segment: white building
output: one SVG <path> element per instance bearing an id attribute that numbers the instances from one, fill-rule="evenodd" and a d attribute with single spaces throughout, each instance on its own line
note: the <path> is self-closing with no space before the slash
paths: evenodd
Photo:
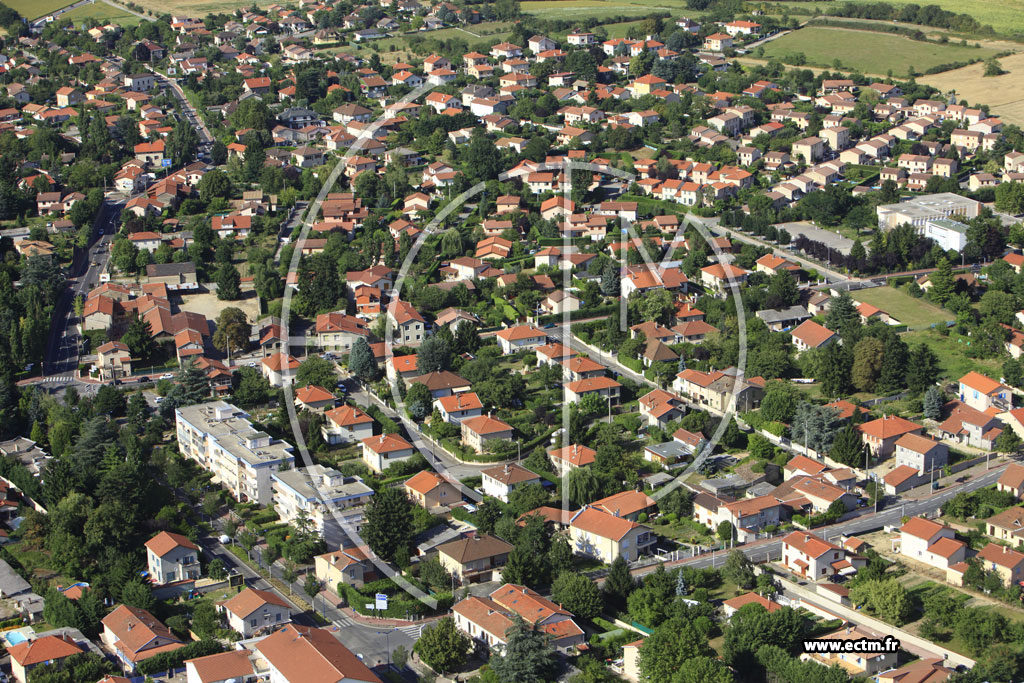
<path id="1" fill-rule="evenodd" d="M 919 230 L 924 237 L 932 239 L 945 250 L 953 250 L 959 253 L 966 245 L 966 234 L 968 227 L 961 222 L 946 218 L 928 220 Z"/>
<path id="2" fill-rule="evenodd" d="M 333 510 L 353 507 L 368 503 L 374 491 L 357 476 L 346 477 L 335 469 L 316 464 L 310 467 L 285 470 L 272 473 L 274 507 L 282 522 L 293 523 L 303 512 L 319 533 L 323 534 L 327 520 L 331 517 Z"/>
<path id="3" fill-rule="evenodd" d="M 180 452 L 213 474 L 213 482 L 222 484 L 239 502 L 255 502 L 261 505 L 270 505 L 273 498 L 271 475 L 284 467 L 291 467 L 294 463 L 293 447 L 284 441 L 272 439 L 270 435 L 255 429 L 247 419 L 248 415 L 241 410 L 223 401 L 179 407 L 175 412 L 177 439 Z"/>
<path id="4" fill-rule="evenodd" d="M 198 547 L 187 538 L 179 534 L 162 531 L 145 543 L 148 569 L 152 581 L 158 585 L 199 578 L 201 574 Z"/>

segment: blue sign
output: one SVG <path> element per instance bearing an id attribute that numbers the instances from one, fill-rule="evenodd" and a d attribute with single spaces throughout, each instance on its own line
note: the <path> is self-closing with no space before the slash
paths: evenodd
<path id="1" fill-rule="evenodd" d="M 164 158 L 166 159 L 162 159 L 161 163 L 162 167 L 169 167 L 173 164 L 171 159 Z"/>
<path id="2" fill-rule="evenodd" d="M 379 610 L 386 610 L 388 607 L 388 594 L 377 593 L 375 596 L 375 608 Z"/>

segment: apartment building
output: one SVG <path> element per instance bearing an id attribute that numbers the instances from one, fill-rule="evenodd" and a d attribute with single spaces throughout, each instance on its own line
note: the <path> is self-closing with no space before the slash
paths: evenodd
<path id="1" fill-rule="evenodd" d="M 175 411 L 177 438 L 180 452 L 213 474 L 213 482 L 222 484 L 237 501 L 269 505 L 273 500 L 272 474 L 284 467 L 292 467 L 295 459 L 291 445 L 254 428 L 245 412 L 223 401 L 180 407 Z"/>
<path id="2" fill-rule="evenodd" d="M 310 467 L 284 470 L 272 473 L 272 487 L 275 510 L 283 522 L 292 523 L 304 512 L 318 532 L 322 534 L 333 510 L 352 508 L 369 502 L 374 491 L 357 476 L 346 476 L 332 468 L 317 464 Z"/>

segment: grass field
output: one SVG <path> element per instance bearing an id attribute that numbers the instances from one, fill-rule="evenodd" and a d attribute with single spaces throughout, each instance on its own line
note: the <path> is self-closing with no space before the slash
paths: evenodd
<path id="1" fill-rule="evenodd" d="M 25 18 L 31 20 L 42 16 L 73 3 L 75 0 L 5 0 L 4 4 L 16 11 Z"/>
<path id="2" fill-rule="evenodd" d="M 68 18 L 77 26 L 82 19 L 92 18 L 99 21 L 110 22 L 124 26 L 133 26 L 141 23 L 142 19 L 128 12 L 102 2 L 80 7 L 61 15 L 61 19 Z"/>
<path id="3" fill-rule="evenodd" d="M 941 370 L 944 377 L 956 379 L 973 370 L 996 377 L 1000 376 L 1003 358 L 984 359 L 969 358 L 965 352 L 970 341 L 969 337 L 958 335 L 954 330 L 947 336 L 942 336 L 932 330 L 920 330 L 906 333 L 900 336 L 909 346 L 914 346 L 920 342 L 924 342 L 938 357 Z"/>
<path id="4" fill-rule="evenodd" d="M 969 14 L 983 24 L 991 25 L 998 32 L 1024 32 L 1024 0 L 930 0 L 927 4 L 936 5 L 943 9 L 958 13 Z M 791 2 L 781 1 L 768 3 L 773 11 L 781 12 L 783 7 L 791 7 L 803 13 L 812 13 L 816 8 L 826 12 L 835 7 L 836 1 L 822 2 Z M 894 5 L 919 4 L 911 0 L 887 0 Z M 842 2 L 851 0 L 837 0 Z"/>
<path id="5" fill-rule="evenodd" d="M 855 69 L 866 73 L 884 75 L 891 71 L 896 75 L 904 75 L 911 66 L 919 72 L 940 64 L 989 57 L 997 52 L 991 49 L 966 47 L 950 44 L 945 45 L 911 40 L 901 36 L 849 29 L 825 27 L 806 27 L 764 44 L 764 56 L 781 58 L 803 52 L 809 65 L 831 67 L 837 59 L 845 69 Z"/>
<path id="6" fill-rule="evenodd" d="M 934 323 L 944 322 L 954 317 L 949 312 L 945 311 L 922 299 L 913 298 L 904 292 L 890 287 L 882 287 L 859 290 L 852 293 L 853 299 L 878 307 L 912 329 L 919 329 L 928 327 Z"/>
<path id="7" fill-rule="evenodd" d="M 998 60 L 1002 67 L 1007 73 L 1001 76 L 984 78 L 982 75 L 984 68 L 981 63 L 931 76 L 921 77 L 920 82 L 947 92 L 954 89 L 957 99 L 965 99 L 972 104 L 988 104 L 993 112 L 1009 123 L 1024 125 L 1024 100 L 1020 94 L 1024 89 L 1024 54 L 1015 54 Z"/>

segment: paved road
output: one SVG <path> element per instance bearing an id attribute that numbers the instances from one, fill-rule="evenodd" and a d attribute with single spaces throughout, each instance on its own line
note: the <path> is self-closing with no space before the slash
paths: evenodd
<path id="1" fill-rule="evenodd" d="M 361 656 L 370 667 L 387 661 L 389 647 L 392 652 L 398 645 L 402 645 L 410 652 L 419 633 L 419 625 L 397 629 L 367 625 L 354 621 L 324 603 L 322 597 L 316 600 L 316 612 L 325 614 L 334 624 L 327 628 L 351 650 Z M 244 576 L 248 587 L 274 592 L 290 604 L 298 615 L 293 622 L 313 626 L 319 625 L 309 615 L 304 613 L 289 597 L 238 558 L 214 538 L 205 537 L 200 539 L 200 544 L 208 558 L 219 557 L 224 563 L 229 572 L 236 570 Z M 301 587 L 295 587 L 296 592 L 301 591 Z"/>
<path id="2" fill-rule="evenodd" d="M 167 78 L 150 67 L 145 67 L 154 74 L 159 84 L 166 89 L 169 88 L 177 99 L 183 115 L 188 122 L 196 129 L 200 139 L 200 145 L 212 144 L 213 138 L 199 114 L 187 99 L 182 89 L 176 80 Z"/>
<path id="3" fill-rule="evenodd" d="M 435 449 L 430 441 L 422 432 L 417 424 L 406 416 L 401 416 L 395 411 L 365 390 L 361 389 L 350 394 L 359 404 L 365 406 L 371 403 L 379 408 L 389 417 L 402 423 L 418 449 L 432 466 L 440 472 L 449 474 L 456 479 L 479 476 L 482 470 L 497 466 L 498 462 L 483 463 L 477 464 L 461 462 L 451 457 L 443 449 Z M 463 494 L 477 502 L 482 501 L 482 495 L 476 491 L 467 487 L 462 487 Z"/>
<path id="4" fill-rule="evenodd" d="M 947 501 L 958 493 L 973 491 L 995 483 L 1005 467 L 999 467 L 964 483 L 951 486 L 921 500 L 890 504 L 883 510 L 877 513 L 869 513 L 843 522 L 814 529 L 814 533 L 832 542 L 841 535 L 853 535 L 879 529 L 885 526 L 901 526 L 903 515 L 912 516 L 934 513 Z M 737 547 L 754 562 L 781 558 L 782 536 L 755 542 Z M 715 552 L 668 563 L 669 567 L 681 564 L 700 568 L 721 566 L 726 557 L 726 552 Z M 633 571 L 634 576 L 642 576 L 654 571 L 658 565 L 653 564 Z"/>
<path id="5" fill-rule="evenodd" d="M 77 368 L 79 353 L 79 342 L 71 339 L 77 332 L 73 301 L 79 295 L 86 297 L 90 289 L 96 286 L 109 258 L 109 244 L 114 229 L 119 221 L 122 204 L 105 199 L 95 221 L 89 245 L 86 249 L 77 249 L 72 262 L 68 269 L 68 282 L 55 307 L 43 370 L 43 377 L 57 375 L 71 377 L 67 373 L 74 373 Z"/>

